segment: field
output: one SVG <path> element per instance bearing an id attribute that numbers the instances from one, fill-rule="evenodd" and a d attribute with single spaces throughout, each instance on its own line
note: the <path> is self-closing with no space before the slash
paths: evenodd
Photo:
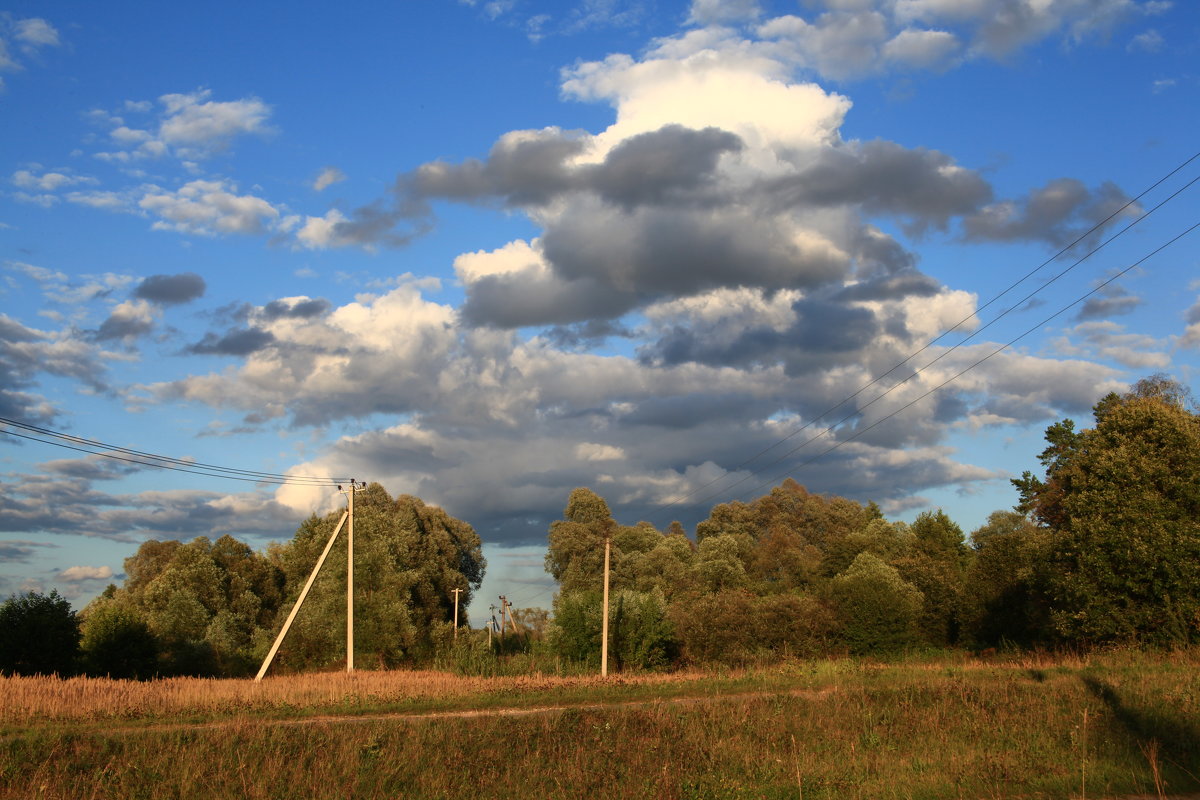
<path id="1" fill-rule="evenodd" d="M 269 678 L 263 682 L 185 679 L 138 683 L 92 679 L 0 678 L 0 798 L 535 798 L 1104 798 L 1197 796 L 1200 781 L 1200 651 L 1159 655 L 1117 652 L 1084 658 L 1020 657 L 977 660 L 955 655 L 882 664 L 848 660 L 797 662 L 743 671 L 587 678 L 548 676 L 473 678 L 434 672 L 358 672 Z"/>

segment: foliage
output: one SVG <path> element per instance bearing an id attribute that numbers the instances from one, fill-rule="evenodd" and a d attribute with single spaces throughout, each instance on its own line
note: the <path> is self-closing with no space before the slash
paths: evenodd
<path id="1" fill-rule="evenodd" d="M 186 542 L 148 540 L 125 562 L 126 582 L 107 599 L 139 619 L 153 636 L 158 653 L 158 671 L 164 674 L 197 675 L 249 675 L 265 653 L 265 644 L 283 596 L 283 573 L 262 554 L 226 534 L 213 543 L 205 536 Z M 145 644 L 142 632 L 131 627 L 128 619 L 113 617 L 114 628 L 105 636 L 128 637 Z M 139 649 L 131 665 L 110 664 L 104 671 L 131 672 L 143 677 L 148 673 L 141 660 L 146 649 Z"/>
<path id="2" fill-rule="evenodd" d="M 977 648 L 997 647 L 1008 644 L 1029 647 L 1048 642 L 1050 632 L 1048 599 L 1044 593 L 1049 580 L 1049 560 L 1052 541 L 1050 531 L 1036 526 L 1023 514 L 1011 511 L 995 511 L 989 517 L 987 523 L 973 533 L 972 537 L 977 553 L 965 577 L 962 617 L 967 640 Z"/>
<path id="3" fill-rule="evenodd" d="M 828 605 L 809 595 L 781 594 L 758 596 L 744 590 L 729 590 L 711 594 L 700 595 L 671 607 L 669 616 L 677 632 L 682 658 L 692 664 L 718 663 L 732 665 L 751 663 L 763 658 L 776 659 L 791 656 L 813 656 L 829 652 L 839 627 L 835 614 Z"/>
<path id="4" fill-rule="evenodd" d="M 858 555 L 847 570 L 835 577 L 830 584 L 830 594 L 844 624 L 843 637 L 851 652 L 857 655 L 894 652 L 917 642 L 918 625 L 925 598 L 921 591 L 903 579 L 898 571 L 873 554 L 864 552 Z"/>
<path id="5" fill-rule="evenodd" d="M 81 645 L 84 668 L 89 675 L 115 678 L 145 680 L 158 674 L 158 641 L 142 617 L 127 606 L 115 602 L 107 601 L 89 607 L 82 626 L 83 634 Z"/>
<path id="6" fill-rule="evenodd" d="M 68 601 L 60 596 L 55 589 L 47 595 L 31 592 L 11 596 L 0 605 L 0 674 L 68 676 L 75 673 L 80 636 L 78 620 Z"/>

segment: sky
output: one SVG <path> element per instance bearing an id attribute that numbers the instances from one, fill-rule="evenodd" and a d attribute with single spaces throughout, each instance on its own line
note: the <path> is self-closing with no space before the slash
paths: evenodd
<path id="1" fill-rule="evenodd" d="M 576 486 L 589 486 L 607 499 L 618 522 L 696 525 L 715 503 L 753 499 L 790 476 L 813 492 L 876 502 L 892 520 L 940 507 L 968 532 L 1017 500 L 1009 479 L 1036 467 L 1046 425 L 1068 416 L 1086 425 L 1096 399 L 1159 372 L 1195 387 L 1200 359 L 1200 235 L 1197 231 L 1200 101 L 1200 6 L 1180 0 L 693 0 L 492 0 L 194 5 L 11 1 L 0 12 L 0 550 L 0 594 L 56 589 L 80 608 L 123 573 L 123 561 L 146 539 L 234 536 L 258 548 L 289 539 L 302 519 L 345 503 L 334 487 L 312 483 L 271 484 L 154 468 L 48 444 L 24 425 L 181 460 L 254 472 L 378 481 L 393 495 L 413 494 L 472 524 L 484 540 L 489 572 L 471 610 L 478 625 L 503 593 L 518 607 L 549 606 L 555 587 L 542 568 L 547 530 Z"/>

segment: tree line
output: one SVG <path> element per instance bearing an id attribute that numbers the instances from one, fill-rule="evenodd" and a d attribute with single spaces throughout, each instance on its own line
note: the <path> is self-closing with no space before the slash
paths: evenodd
<path id="1" fill-rule="evenodd" d="M 661 531 L 649 523 L 618 524 L 604 499 L 586 487 L 571 491 L 562 518 L 550 524 L 545 566 L 558 585 L 551 616 L 536 608 L 517 611 L 522 635 L 504 640 L 504 648 L 534 650 L 581 666 L 599 663 L 605 542 L 611 541 L 610 652 L 615 669 L 642 669 L 831 654 L 885 654 L 916 647 L 1000 648 L 1191 645 L 1200 640 L 1200 422 L 1185 386 L 1156 375 L 1095 404 L 1092 428 L 1078 429 L 1069 418 L 1047 427 L 1040 476 L 1028 471 L 1013 483 L 1019 497 L 1013 510 L 997 511 L 968 536 L 943 510 L 924 511 L 910 524 L 887 520 L 877 505 L 811 493 L 791 479 L 751 502 L 717 504 L 691 537 L 677 521 Z M 248 675 L 259 665 L 342 513 L 307 518 L 290 541 L 259 552 L 233 538 L 146 542 L 125 563 L 125 583 L 111 586 L 77 616 L 57 593 L 13 596 L 0 607 L 0 672 L 88 674 L 143 678 L 159 675 Z M 440 656 L 489 642 L 476 636 L 454 644 L 454 598 L 466 608 L 485 574 L 480 539 L 471 526 L 411 496 L 393 497 L 374 483 L 356 498 L 356 660 L 364 666 L 428 665 Z M 280 670 L 321 669 L 344 663 L 345 549 L 335 547 L 276 661 Z"/>
<path id="2" fill-rule="evenodd" d="M 996 511 L 969 537 L 941 510 L 920 513 L 912 524 L 888 521 L 874 504 L 816 495 L 790 479 L 753 502 L 716 505 L 690 540 L 676 522 L 663 532 L 646 523 L 617 525 L 603 499 L 585 487 L 572 491 L 562 519 L 551 525 L 545 567 L 560 584 L 548 639 L 558 653 L 596 662 L 599 657 L 604 539 L 611 539 L 610 649 L 618 667 L 734 662 L 791 655 L 878 654 L 916 647 L 1000 648 L 1085 647 L 1124 644 L 1166 647 L 1194 645 L 1200 637 L 1200 421 L 1183 386 L 1159 375 L 1140 381 L 1125 395 L 1110 394 L 1095 404 L 1093 428 L 1078 430 L 1070 419 L 1047 428 L 1042 478 L 1028 472 L 1012 482 L 1020 495 L 1014 510 Z"/>
<path id="3" fill-rule="evenodd" d="M 341 510 L 305 519 L 290 542 L 271 545 L 262 553 L 228 535 L 213 541 L 201 536 L 189 542 L 148 540 L 126 562 L 123 586 L 112 585 L 77 615 L 58 593 L 14 595 L 0 607 L 0 670 L 7 674 L 85 674 L 137 679 L 172 675 L 246 676 L 257 670 L 341 517 Z M 450 624 L 456 600 L 465 608 L 481 583 L 486 565 L 479 537 L 471 526 L 412 496 L 392 497 L 377 483 L 355 495 L 355 658 L 365 666 L 389 667 L 426 661 L 453 632 Z M 345 660 L 346 548 L 333 547 L 277 657 L 273 669 L 288 671 L 329 668 Z"/>

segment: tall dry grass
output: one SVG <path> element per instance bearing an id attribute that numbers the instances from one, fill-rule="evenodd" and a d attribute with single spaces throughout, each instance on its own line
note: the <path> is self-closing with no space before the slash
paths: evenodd
<path id="1" fill-rule="evenodd" d="M 205 798 L 511 798 L 838 798 L 1089 798 L 1183 796 L 1200 791 L 1200 656 L 1115 653 L 1057 659 L 1047 655 L 985 661 L 955 657 L 904 663 L 796 662 L 763 672 L 732 673 L 675 684 L 673 675 L 619 680 L 537 678 L 510 681 L 457 678 L 438 673 L 331 675 L 276 679 L 256 688 L 248 682 L 225 682 L 226 702 L 291 703 L 302 697 L 336 708 L 346 694 L 384 698 L 458 698 L 485 708 L 498 690 L 509 704 L 538 704 L 555 692 L 574 701 L 528 715 L 359 716 L 352 724 L 332 714 L 297 724 L 240 713 L 221 726 L 93 724 L 97 710 L 51 724 L 29 719 L 21 732 L 0 737 L 0 799 Z M 190 681 L 171 710 L 150 717 L 170 722 L 207 704 L 203 681 Z M 145 694 L 129 708 L 146 708 L 155 684 L 129 686 Z M 624 700 L 662 697 L 633 705 Z"/>
<path id="2" fill-rule="evenodd" d="M 55 720 L 98 720 L 116 718 L 164 718 L 201 715 L 333 709 L 344 711 L 399 705 L 416 701 L 462 698 L 513 697 L 538 692 L 560 692 L 598 687 L 630 687 L 674 684 L 701 679 L 705 673 L 649 674 L 601 678 L 534 675 L 506 677 L 465 677 L 439 671 L 358 671 L 269 677 L 258 683 L 249 680 L 177 678 L 140 682 L 100 678 L 0 677 L 0 725 Z"/>

